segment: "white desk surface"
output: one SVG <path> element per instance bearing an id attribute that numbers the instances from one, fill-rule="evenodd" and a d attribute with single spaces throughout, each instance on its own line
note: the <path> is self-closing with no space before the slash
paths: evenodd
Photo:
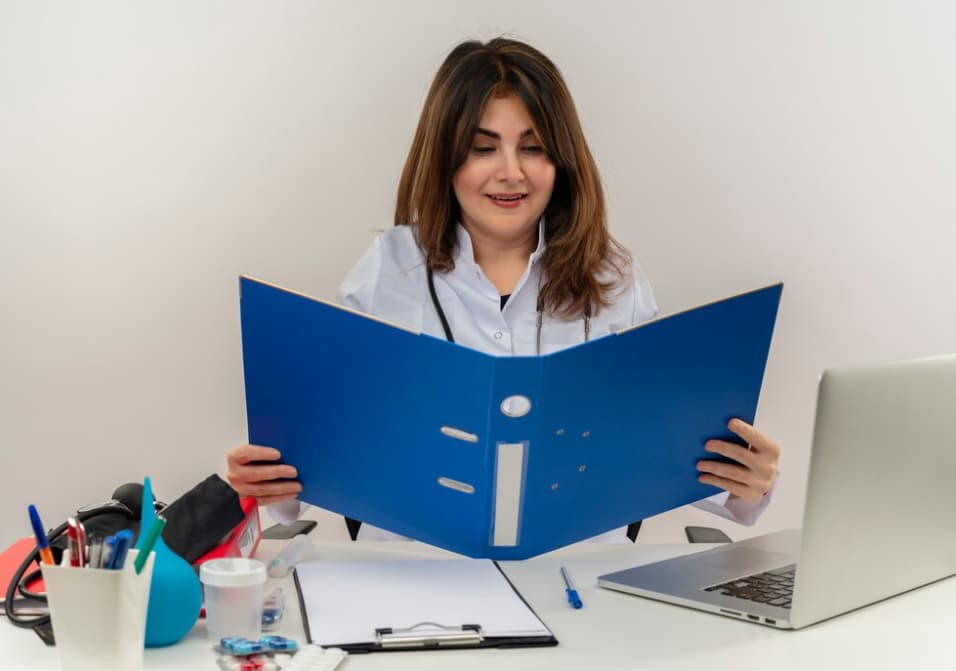
<path id="1" fill-rule="evenodd" d="M 598 588 L 597 575 L 674 555 L 708 548 L 703 545 L 618 545 L 580 544 L 527 561 L 501 563 L 507 575 L 559 640 L 559 646 L 548 648 L 459 650 L 352 655 L 339 667 L 342 671 L 439 669 L 508 671 L 512 669 L 648 669 L 668 671 L 763 668 L 801 670 L 943 668 L 951 662 L 950 642 L 956 627 L 956 579 L 951 578 L 799 631 L 783 631 Z M 172 647 L 146 650 L 144 671 L 218 670 L 201 620 L 185 639 Z M 0 617 L 0 669 L 57 670 L 56 649 L 45 647 L 32 631 L 13 628 Z M 442 551 L 414 542 L 331 542 L 316 542 L 319 555 L 330 558 L 450 556 Z M 305 643 L 296 599 L 290 597 L 281 633 Z M 568 607 L 558 569 L 562 564 L 568 568 L 585 605 L 580 611 Z M 276 551 L 276 541 L 263 543 L 259 554 L 268 557 Z M 286 591 L 291 597 L 295 594 L 291 581 Z"/>

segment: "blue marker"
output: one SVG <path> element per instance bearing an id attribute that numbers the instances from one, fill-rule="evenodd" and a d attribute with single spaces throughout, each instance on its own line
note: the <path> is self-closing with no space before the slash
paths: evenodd
<path id="1" fill-rule="evenodd" d="M 133 532 L 129 529 L 125 529 L 116 533 L 113 539 L 113 548 L 110 556 L 109 563 L 105 568 L 116 570 L 122 570 L 124 566 L 128 551 L 132 543 L 133 537 Z"/>
<path id="2" fill-rule="evenodd" d="M 116 543 L 116 537 L 113 535 L 108 535 L 104 540 L 100 560 L 100 567 L 104 569 L 109 569 L 111 566 L 112 555 L 114 551 Z"/>
<path id="3" fill-rule="evenodd" d="M 560 571 L 566 585 L 566 591 L 568 602 L 573 608 L 578 609 L 582 608 L 583 604 L 573 584 L 565 567 L 562 566 Z"/>

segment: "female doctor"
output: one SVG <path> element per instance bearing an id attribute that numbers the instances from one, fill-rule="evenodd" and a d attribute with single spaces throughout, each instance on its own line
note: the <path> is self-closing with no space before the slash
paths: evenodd
<path id="1" fill-rule="evenodd" d="M 569 92 L 556 66 L 544 55 L 525 43 L 499 38 L 484 44 L 472 40 L 458 45 L 441 65 L 429 90 L 399 184 L 394 228 L 378 237 L 340 286 L 339 301 L 346 306 L 493 355 L 531 355 L 549 353 L 651 319 L 659 313 L 649 281 L 627 251 L 609 235 L 601 182 Z M 756 428 L 736 418 L 727 425 L 750 448 L 719 440 L 706 441 L 705 450 L 731 458 L 736 464 L 707 460 L 698 461 L 698 480 L 725 490 L 694 505 L 744 524 L 752 524 L 767 505 L 777 470 L 780 447 Z M 281 459 L 277 449 L 245 444 L 227 453 L 228 480 L 240 495 L 257 497 L 279 521 L 293 521 L 301 511 L 294 467 L 267 463 Z M 363 524 L 359 538 L 384 538 L 393 535 Z M 605 540 L 626 538 L 623 529 L 601 534 Z"/>

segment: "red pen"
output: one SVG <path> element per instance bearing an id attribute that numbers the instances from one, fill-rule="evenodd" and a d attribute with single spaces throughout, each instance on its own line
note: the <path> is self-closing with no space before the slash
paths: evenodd
<path id="1" fill-rule="evenodd" d="M 81 522 L 75 518 L 71 517 L 67 521 L 67 531 L 70 554 L 70 565 L 73 567 L 84 567 L 86 564 L 86 537 L 85 530 Z"/>

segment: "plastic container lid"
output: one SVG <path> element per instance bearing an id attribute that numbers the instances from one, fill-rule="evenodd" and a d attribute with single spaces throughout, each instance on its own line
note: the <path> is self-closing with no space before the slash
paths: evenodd
<path id="1" fill-rule="evenodd" d="M 200 580 L 203 584 L 222 587 L 236 587 L 254 585 L 264 583 L 266 579 L 266 567 L 264 563 L 255 559 L 235 558 L 223 558 L 206 561 L 200 565 Z"/>

